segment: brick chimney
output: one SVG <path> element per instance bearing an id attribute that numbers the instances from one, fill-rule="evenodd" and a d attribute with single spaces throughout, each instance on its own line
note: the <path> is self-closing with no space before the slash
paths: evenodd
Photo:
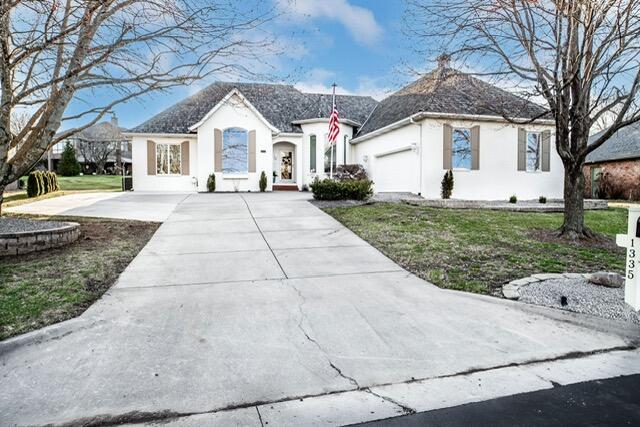
<path id="1" fill-rule="evenodd" d="M 448 53 L 443 53 L 437 57 L 438 65 L 438 69 L 445 69 L 450 67 L 450 63 L 451 57 Z"/>

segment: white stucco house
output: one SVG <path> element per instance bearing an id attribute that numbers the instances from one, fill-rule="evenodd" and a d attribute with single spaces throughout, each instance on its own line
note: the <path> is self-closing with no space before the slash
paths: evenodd
<path id="1" fill-rule="evenodd" d="M 521 199 L 536 198 L 541 195 L 551 198 L 562 197 L 563 165 L 554 147 L 553 122 L 543 119 L 545 112 L 543 108 L 478 79 L 453 69 L 443 59 L 437 69 L 379 102 L 370 97 L 338 95 L 335 100 L 340 116 L 340 137 L 334 152 L 334 165 L 359 163 L 365 167 L 378 192 L 410 192 L 429 198 L 439 198 L 441 180 L 446 170 L 453 169 L 455 182 L 453 197 L 463 199 L 504 199 L 514 194 Z M 316 176 L 325 177 L 329 172 L 328 119 L 331 109 L 331 95 L 304 93 L 289 85 L 217 82 L 162 112 L 126 133 L 132 139 L 133 189 L 140 191 L 206 191 L 207 177 L 216 174 L 216 191 L 259 191 L 259 176 L 263 170 L 268 177 L 268 190 L 301 189 L 311 183 Z M 522 124 L 512 124 L 514 117 Z"/>

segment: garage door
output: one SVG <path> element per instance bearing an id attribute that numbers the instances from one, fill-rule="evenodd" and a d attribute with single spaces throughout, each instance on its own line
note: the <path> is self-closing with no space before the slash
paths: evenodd
<path id="1" fill-rule="evenodd" d="M 373 174 L 373 179 L 376 192 L 416 192 L 418 184 L 418 157 L 414 151 L 409 149 L 404 151 L 384 155 L 375 157 L 375 162 Z"/>

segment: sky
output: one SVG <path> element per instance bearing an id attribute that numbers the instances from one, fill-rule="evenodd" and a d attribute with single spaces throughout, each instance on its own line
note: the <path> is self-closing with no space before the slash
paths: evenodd
<path id="1" fill-rule="evenodd" d="M 338 85 L 337 93 L 368 95 L 380 100 L 413 78 L 404 64 L 409 63 L 426 68 L 431 66 L 427 60 L 416 61 L 408 41 L 402 32 L 402 21 L 405 5 L 404 0 L 270 0 L 278 12 L 282 12 L 283 16 L 272 23 L 269 29 L 277 40 L 283 52 L 275 58 L 265 58 L 269 79 L 295 85 L 301 91 L 330 93 L 333 81 Z M 226 76 L 220 76 L 186 87 L 177 88 L 168 93 L 157 94 L 117 106 L 115 110 L 120 126 L 128 128 L 139 124 L 217 79 L 222 80 Z"/>

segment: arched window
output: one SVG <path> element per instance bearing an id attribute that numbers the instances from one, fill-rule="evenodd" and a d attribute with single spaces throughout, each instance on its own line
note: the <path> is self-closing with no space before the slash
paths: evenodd
<path id="1" fill-rule="evenodd" d="M 310 134 L 310 146 L 309 150 L 310 158 L 309 162 L 310 166 L 310 173 L 316 173 L 316 156 L 317 158 L 316 151 L 316 135 L 312 134 L 311 136 Z"/>
<path id="2" fill-rule="evenodd" d="M 222 157 L 222 171 L 225 173 L 248 173 L 248 134 L 246 130 L 234 127 L 224 130 L 223 134 Z"/>

